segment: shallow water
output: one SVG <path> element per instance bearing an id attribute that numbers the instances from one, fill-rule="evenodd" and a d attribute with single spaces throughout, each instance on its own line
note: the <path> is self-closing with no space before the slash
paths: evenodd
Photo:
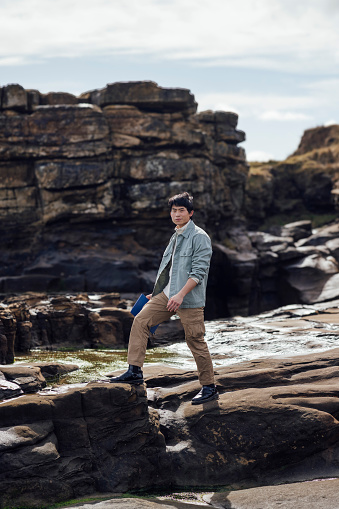
<path id="1" fill-rule="evenodd" d="M 102 349 L 98 350 L 92 349 L 88 349 L 73 351 L 48 351 L 35 349 L 29 354 L 16 356 L 15 361 L 16 365 L 24 363 L 41 362 L 76 364 L 80 369 L 67 374 L 60 379 L 58 383 L 80 383 L 98 379 L 104 379 L 107 374 L 116 370 L 125 368 L 127 363 L 127 350 L 120 350 Z M 163 348 L 151 349 L 147 351 L 147 363 L 151 364 L 156 363 L 164 363 L 168 362 L 171 365 L 179 366 L 181 359 L 180 354 L 168 352 Z"/>
<path id="2" fill-rule="evenodd" d="M 209 346 L 215 368 L 245 361 L 251 361 L 265 357 L 287 357 L 295 355 L 314 353 L 338 347 L 339 341 L 339 324 L 329 318 L 329 323 L 320 323 L 315 315 L 304 319 L 303 315 L 313 312 L 311 307 L 295 308 L 289 306 L 265 315 L 249 317 L 239 317 L 231 319 L 205 322 L 206 330 L 206 340 Z M 16 356 L 16 363 L 47 362 L 69 363 L 78 365 L 79 369 L 63 377 L 58 383 L 79 383 L 104 378 L 106 374 L 126 367 L 127 350 L 92 349 L 69 351 L 56 351 L 34 350 L 28 355 Z M 159 363 L 178 368 L 191 369 L 196 369 L 194 361 L 185 342 L 147 350 L 145 368 L 149 364 Z"/>

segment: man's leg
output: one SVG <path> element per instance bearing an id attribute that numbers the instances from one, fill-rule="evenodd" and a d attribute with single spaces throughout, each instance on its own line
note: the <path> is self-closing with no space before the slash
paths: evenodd
<path id="1" fill-rule="evenodd" d="M 143 383 L 143 377 L 142 368 L 145 357 L 150 328 L 169 319 L 174 313 L 168 311 L 166 307 L 168 300 L 163 292 L 150 300 L 134 318 L 130 334 L 128 352 L 128 361 L 129 367 L 127 371 L 121 375 L 110 379 L 111 383 L 131 383 L 138 384 Z"/>
<path id="2" fill-rule="evenodd" d="M 167 305 L 168 299 L 164 293 L 162 292 L 150 300 L 135 317 L 132 326 L 129 339 L 128 353 L 128 357 L 127 359 L 129 364 L 142 367 L 144 362 L 149 334 L 150 328 L 163 322 L 170 319 L 170 318 L 174 313 L 168 311 L 166 307 Z"/>
<path id="3" fill-rule="evenodd" d="M 204 320 L 204 308 L 180 308 L 177 312 L 180 318 L 184 328 L 186 341 L 194 357 L 197 367 L 199 380 L 202 386 L 202 390 L 200 392 L 192 401 L 193 404 L 203 403 L 213 399 L 217 399 L 218 395 L 215 387 L 214 372 L 210 353 L 206 342 L 204 338 L 205 331 Z"/>

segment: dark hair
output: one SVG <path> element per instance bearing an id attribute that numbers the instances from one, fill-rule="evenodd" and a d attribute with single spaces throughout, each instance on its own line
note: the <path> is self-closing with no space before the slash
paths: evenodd
<path id="1" fill-rule="evenodd" d="M 193 204 L 193 196 L 190 196 L 188 192 L 183 192 L 183 193 L 173 196 L 169 199 L 168 203 L 170 210 L 172 209 L 173 205 L 177 206 L 181 206 L 184 207 L 190 212 L 194 209 Z"/>

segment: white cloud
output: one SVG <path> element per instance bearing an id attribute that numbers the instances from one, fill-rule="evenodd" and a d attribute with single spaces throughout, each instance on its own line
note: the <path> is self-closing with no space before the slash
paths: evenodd
<path id="1" fill-rule="evenodd" d="M 333 125 L 338 125 L 339 123 L 339 122 L 338 122 L 334 120 L 329 120 L 325 122 L 324 125 L 326 127 Z"/>
<path id="2" fill-rule="evenodd" d="M 247 154 L 247 160 L 250 162 L 267 162 L 274 159 L 274 156 L 270 153 L 268 153 L 264 151 L 256 150 L 257 151 L 252 151 Z"/>
<path id="3" fill-rule="evenodd" d="M 243 0 L 239 2 L 228 0 L 142 0 L 95 0 L 2 0 L 0 6 L 0 47 L 5 58 L 41 58 L 115 54 L 144 54 L 163 59 L 188 59 L 202 65 L 229 65 L 300 71 L 327 70 L 331 75 L 339 62 L 339 10 L 335 9 L 330 0 L 298 0 Z"/>
<path id="4" fill-rule="evenodd" d="M 335 78 L 330 78 L 332 79 L 326 79 L 310 82 L 304 85 L 304 88 L 317 91 L 323 93 L 330 92 L 335 90 L 337 93 L 339 86 L 339 79 Z"/>
<path id="5" fill-rule="evenodd" d="M 289 121 L 312 120 L 313 118 L 312 116 L 307 114 L 295 112 L 285 111 L 271 110 L 270 110 L 263 112 L 259 117 L 260 119 L 269 121 L 273 120 L 274 121 Z"/>
<path id="6" fill-rule="evenodd" d="M 302 96 L 297 95 L 259 94 L 255 94 L 246 91 L 235 93 L 210 93 L 198 95 L 196 97 L 199 107 L 199 112 L 207 109 L 233 111 L 244 117 L 252 116 L 263 119 L 268 120 L 270 116 L 275 120 L 296 120 L 296 118 L 305 120 L 312 118 L 307 113 L 300 113 L 296 110 L 307 110 L 315 106 L 315 99 L 311 96 L 304 95 Z"/>
<path id="7" fill-rule="evenodd" d="M 14 66 L 23 65 L 28 62 L 25 61 L 22 57 L 18 56 L 13 56 L 11 57 L 0 57 L 0 66 Z"/>

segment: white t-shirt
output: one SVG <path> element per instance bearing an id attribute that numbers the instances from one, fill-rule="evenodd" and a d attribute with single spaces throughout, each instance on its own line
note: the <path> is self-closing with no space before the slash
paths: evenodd
<path id="1" fill-rule="evenodd" d="M 173 260 L 177 244 L 178 235 L 182 234 L 190 223 L 190 221 L 183 226 L 184 227 L 179 228 L 175 228 L 176 237 L 175 238 L 174 245 L 172 253 L 171 264 L 169 275 L 169 281 L 165 288 L 164 287 L 163 291 L 168 299 L 169 297 L 170 287 L 172 274 L 173 264 Z M 200 281 L 195 278 L 190 278 L 192 279 L 197 283 Z"/>

